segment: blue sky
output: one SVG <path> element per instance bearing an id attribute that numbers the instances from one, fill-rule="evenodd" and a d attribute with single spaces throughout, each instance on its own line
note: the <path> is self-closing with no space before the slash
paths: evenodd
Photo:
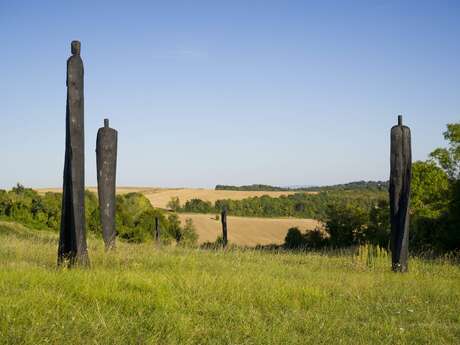
<path id="1" fill-rule="evenodd" d="M 0 147 L 0 187 L 10 187 L 18 181 L 28 186 L 61 186 L 64 157 L 66 88 L 65 75 L 71 40 L 81 39 L 85 73 L 86 185 L 96 185 L 95 140 L 97 131 L 106 116 L 119 132 L 118 185 L 212 187 L 216 184 L 243 184 L 306 185 L 329 184 L 365 179 L 387 179 L 389 172 L 389 131 L 400 112 L 412 130 L 414 159 L 423 159 L 436 147 L 445 145 L 441 134 L 448 122 L 460 121 L 460 3 L 456 1 L 177 1 L 0 1 L 0 102 L 1 106 Z"/>

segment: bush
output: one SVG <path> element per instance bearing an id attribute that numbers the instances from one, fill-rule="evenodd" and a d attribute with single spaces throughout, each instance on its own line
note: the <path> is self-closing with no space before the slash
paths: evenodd
<path id="1" fill-rule="evenodd" d="M 185 224 L 182 230 L 182 235 L 180 243 L 181 245 L 191 247 L 195 247 L 197 244 L 198 236 L 196 232 L 196 229 L 191 218 L 187 218 L 185 222 Z"/>
<path id="2" fill-rule="evenodd" d="M 390 218 L 390 213 L 389 202 L 386 200 L 380 200 L 374 205 L 370 209 L 369 214 L 369 218 L 367 228 L 365 234 L 365 242 L 385 248 L 389 248 L 389 240 L 391 231 Z"/>
<path id="3" fill-rule="evenodd" d="M 212 203 L 208 201 L 203 201 L 200 199 L 195 199 L 197 198 L 189 200 L 185 203 L 184 207 L 179 210 L 187 212 L 204 213 L 212 213 L 214 210 Z"/>
<path id="4" fill-rule="evenodd" d="M 289 229 L 285 238 L 285 242 L 284 246 L 289 249 L 298 249 L 305 246 L 305 241 L 303 236 L 300 230 L 296 227 L 293 227 Z"/>
<path id="5" fill-rule="evenodd" d="M 181 207 L 179 198 L 177 197 L 171 197 L 171 198 L 167 205 L 167 208 L 173 211 L 179 211 Z"/>
<path id="6" fill-rule="evenodd" d="M 369 215 L 364 208 L 348 203 L 342 203 L 329 204 L 326 210 L 326 216 L 324 220 L 326 232 L 329 234 L 329 243 L 334 247 L 344 247 L 359 244 L 365 242 L 365 232 L 367 227 Z"/>
<path id="7" fill-rule="evenodd" d="M 313 249 L 318 249 L 322 248 L 328 244 L 328 239 L 324 237 L 324 232 L 320 229 L 319 228 L 315 228 L 315 229 L 311 231 L 307 231 L 304 235 L 304 242 L 305 247 Z"/>

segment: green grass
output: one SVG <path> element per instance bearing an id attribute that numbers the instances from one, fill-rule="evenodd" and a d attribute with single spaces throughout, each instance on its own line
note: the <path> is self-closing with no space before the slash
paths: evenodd
<path id="1" fill-rule="evenodd" d="M 92 269 L 56 269 L 57 236 L 53 233 L 28 229 L 16 224 L 0 222 L 0 344 L 294 344 L 458 344 L 460 340 L 460 268 L 445 261 L 411 260 L 409 274 L 393 274 L 389 269 L 388 257 L 381 255 L 369 266 L 365 258 L 312 254 L 275 253 L 236 250 L 227 252 L 172 248 L 157 249 L 151 244 L 132 245 L 119 243 L 116 252 L 105 254 L 101 240 L 90 238 L 89 247 Z"/>

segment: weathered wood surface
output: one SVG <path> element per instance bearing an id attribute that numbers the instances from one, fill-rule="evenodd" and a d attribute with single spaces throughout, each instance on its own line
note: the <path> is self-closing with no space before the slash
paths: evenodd
<path id="1" fill-rule="evenodd" d="M 99 204 L 100 217 L 106 249 L 110 249 L 115 246 L 116 232 L 115 218 L 116 206 L 116 176 L 117 154 L 118 132 L 114 129 L 109 127 L 109 120 L 104 118 L 104 127 L 99 128 L 97 135 L 96 146 L 97 176 Z"/>
<path id="2" fill-rule="evenodd" d="M 80 55 L 80 41 L 72 41 L 71 46 L 72 55 L 67 61 L 67 77 L 66 81 L 67 87 L 66 122 L 66 142 L 63 184 L 62 209 L 61 218 L 60 235 L 58 251 L 58 264 L 67 263 L 70 267 L 76 264 L 84 266 L 89 265 L 89 261 L 86 241 L 84 192 L 85 183 L 84 178 L 85 172 L 84 161 L 85 163 L 84 150 L 84 75 L 83 62 Z"/>
<path id="3" fill-rule="evenodd" d="M 398 116 L 398 125 L 391 128 L 391 152 L 390 185 L 389 191 L 390 197 L 390 209 L 391 235 L 390 244 L 392 255 L 392 269 L 397 272 L 406 272 L 408 269 L 408 253 L 409 231 L 409 216 L 412 160 L 411 153 L 411 135 L 410 128 L 402 125 L 402 116 Z"/>

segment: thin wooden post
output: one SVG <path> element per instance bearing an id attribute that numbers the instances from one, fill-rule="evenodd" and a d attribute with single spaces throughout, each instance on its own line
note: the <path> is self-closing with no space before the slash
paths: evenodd
<path id="1" fill-rule="evenodd" d="M 160 233 L 159 218 L 157 217 L 155 217 L 155 239 L 158 246 L 160 243 Z"/>
<path id="2" fill-rule="evenodd" d="M 226 247 L 228 243 L 227 232 L 227 210 L 225 206 L 222 210 L 221 215 L 222 229 L 223 237 L 222 235 L 223 241 L 223 245 L 224 249 Z"/>

